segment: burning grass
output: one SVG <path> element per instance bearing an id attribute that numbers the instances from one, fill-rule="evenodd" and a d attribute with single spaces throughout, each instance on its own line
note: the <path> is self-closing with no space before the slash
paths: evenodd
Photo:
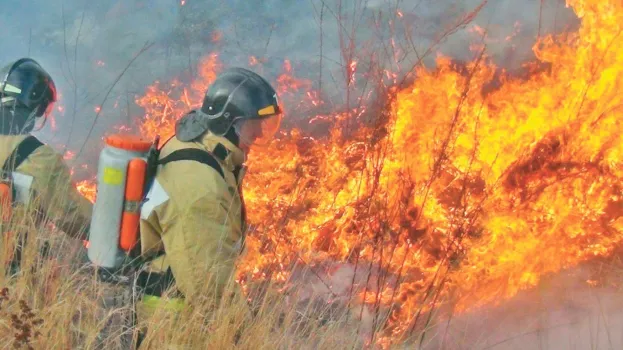
<path id="1" fill-rule="evenodd" d="M 422 349 L 511 348 L 518 345 L 556 349 L 560 344 L 591 344 L 597 348 L 616 348 L 621 341 L 613 335 L 623 318 L 615 312 L 621 304 L 620 292 L 622 264 L 615 259 L 602 260 L 555 276 L 533 290 L 522 292 L 499 308 L 483 308 L 456 315 L 450 320 L 436 317 L 424 328 L 428 338 L 420 343 Z M 363 314 L 364 326 L 359 321 L 359 309 L 346 310 L 338 299 L 327 305 L 326 299 L 329 294 L 312 271 L 295 271 L 293 279 L 304 282 L 298 291 L 275 293 L 276 286 L 266 286 L 263 297 L 255 296 L 255 304 L 239 300 L 223 304 L 215 310 L 208 311 L 207 303 L 179 313 L 176 319 L 165 310 L 159 310 L 149 319 L 142 320 L 140 325 L 150 328 L 142 348 L 151 349 L 179 348 L 306 349 L 366 348 L 373 314 Z M 122 307 L 102 308 L 102 299 L 112 296 L 111 289 L 96 283 L 91 272 L 80 265 L 85 259 L 81 243 L 66 238 L 61 232 L 41 231 L 26 255 L 23 273 L 10 278 L 0 276 L 0 334 L 2 346 L 26 349 L 68 349 L 117 348 L 122 336 L 114 326 L 106 339 L 101 340 L 97 337 L 109 321 L 129 310 Z M 54 253 L 42 259 L 32 246 L 42 246 L 44 238 Z M 415 348 L 419 337 L 395 343 L 390 348 Z M 334 283 L 347 278 L 348 269 L 341 266 L 333 270 Z M 581 285 L 587 279 L 599 279 L 601 286 Z"/>
<path id="2" fill-rule="evenodd" d="M 104 285 L 99 283 L 87 265 L 86 252 L 82 244 L 49 227 L 37 230 L 24 219 L 7 227 L 13 232 L 28 232 L 21 268 L 17 274 L 9 273 L 8 259 L 17 242 L 6 238 L 3 242 L 2 269 L 0 281 L 0 344 L 4 347 L 10 346 L 26 349 L 98 349 L 119 348 L 129 331 L 117 326 L 120 318 L 131 313 L 133 305 L 129 299 L 126 304 L 110 304 L 128 287 Z M 214 303 L 209 300 L 202 301 L 174 316 L 166 310 L 159 309 L 149 318 L 140 320 L 139 327 L 147 330 L 142 348 L 151 349 L 173 348 L 179 346 L 202 348 L 283 349 L 287 348 L 314 349 L 326 349 L 362 347 L 362 339 L 358 339 L 354 327 L 344 328 L 351 322 L 345 310 L 336 310 L 321 302 L 308 303 L 300 299 L 296 305 L 284 299 L 281 294 L 271 292 L 274 288 L 264 288 L 261 297 L 256 293 L 252 305 L 244 298 L 222 303 L 216 310 L 208 308 Z"/>
<path id="3" fill-rule="evenodd" d="M 427 313 L 441 304 L 452 306 L 455 312 L 499 302 L 538 284 L 542 277 L 596 257 L 607 256 L 621 243 L 623 224 L 620 119 L 621 106 L 621 21 L 623 7 L 615 1 L 568 1 L 582 21 L 578 32 L 540 38 L 533 48 L 539 61 L 526 65 L 526 77 L 510 77 L 489 61 L 484 47 L 474 47 L 474 60 L 460 65 L 441 55 L 434 70 L 416 67 L 414 82 L 398 90 L 390 86 L 395 77 L 390 71 L 378 74 L 376 97 L 388 96 L 380 107 L 377 100 L 359 102 L 359 106 L 341 112 L 314 116 L 306 126 L 287 129 L 271 147 L 252 153 L 244 189 L 253 228 L 248 240 L 249 252 L 241 262 L 239 280 L 243 287 L 254 281 L 273 281 L 287 291 L 296 270 L 304 266 L 328 288 L 327 299 L 344 300 L 373 315 L 373 329 L 384 329 L 374 340 L 386 344 L 416 332 L 427 324 Z M 171 135 L 175 118 L 199 104 L 204 90 L 220 67 L 216 53 L 207 57 L 201 67 L 201 78 L 186 88 L 176 81 L 169 85 L 155 84 L 136 102 L 147 111 L 138 128 L 147 137 Z M 275 83 L 284 99 L 301 88 L 308 93 L 310 84 L 294 77 L 289 63 Z M 350 71 L 349 79 L 372 79 L 371 73 Z M 323 105 L 310 92 L 302 103 L 311 106 Z M 330 130 L 319 137 L 318 130 Z M 291 118 L 296 111 L 286 111 Z"/>
<path id="4" fill-rule="evenodd" d="M 474 60 L 461 65 L 439 56 L 435 71 L 417 67 L 415 81 L 399 89 L 392 87 L 396 74 L 379 71 L 375 96 L 384 102 L 367 101 L 339 112 L 314 116 L 306 126 L 287 128 L 268 149 L 254 150 L 244 188 L 252 226 L 248 241 L 248 253 L 241 260 L 237 281 L 254 302 L 266 305 L 264 314 L 237 340 L 246 346 L 297 347 L 308 345 L 347 347 L 332 341 L 376 343 L 387 348 L 421 336 L 440 315 L 466 314 L 481 306 L 499 303 L 538 285 L 550 276 L 593 259 L 613 255 L 623 237 L 622 149 L 620 113 L 623 105 L 621 90 L 623 5 L 613 1 L 568 0 L 582 21 L 578 32 L 540 38 L 534 49 L 539 61 L 526 66 L 527 76 L 520 79 L 506 75 L 487 60 L 485 47 L 476 47 Z M 206 88 L 221 68 L 217 53 L 204 59 L 198 80 L 187 86 L 178 81 L 154 84 L 135 102 L 146 110 L 137 127 L 145 137 L 172 135 L 175 120 L 188 109 L 197 107 Z M 235 339 L 245 305 L 222 305 L 216 323 L 199 322 L 202 312 L 191 313 L 173 328 L 159 320 L 150 329 L 180 329 L 177 333 L 160 332 L 158 343 L 182 340 L 165 337 L 183 337 L 193 344 L 224 346 Z M 309 108 L 323 104 L 309 82 L 293 77 L 292 66 L 286 61 L 283 74 L 274 82 L 284 100 L 304 90 L 306 98 L 295 106 Z M 318 323 L 303 322 L 309 315 L 294 306 L 314 295 L 318 296 L 326 316 Z M 372 78 L 369 73 L 356 72 L 358 64 L 349 64 L 349 79 Z M 267 297 L 258 297 L 253 293 L 259 288 Z M 84 193 L 93 188 L 82 183 Z"/>

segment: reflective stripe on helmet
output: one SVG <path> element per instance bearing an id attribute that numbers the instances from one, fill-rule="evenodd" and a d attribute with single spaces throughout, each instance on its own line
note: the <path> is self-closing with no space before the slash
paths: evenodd
<path id="1" fill-rule="evenodd" d="M 4 87 L 0 85 L 0 92 L 9 92 L 19 94 L 23 91 L 19 88 L 10 84 L 6 83 L 5 85 L 4 83 Z"/>
<path id="2" fill-rule="evenodd" d="M 276 110 L 274 106 L 272 105 L 270 105 L 266 107 L 261 109 L 258 111 L 258 115 L 262 116 L 275 114 L 276 112 Z"/>
<path id="3" fill-rule="evenodd" d="M 0 104 L 8 103 L 9 102 L 13 102 L 17 100 L 13 97 L 4 97 L 0 99 Z"/>

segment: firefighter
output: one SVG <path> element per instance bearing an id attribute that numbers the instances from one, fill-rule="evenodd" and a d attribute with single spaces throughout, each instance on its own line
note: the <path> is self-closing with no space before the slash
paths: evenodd
<path id="1" fill-rule="evenodd" d="M 63 157 L 49 146 L 44 144 L 31 134 L 38 120 L 42 120 L 44 124 L 57 100 L 55 83 L 49 74 L 35 61 L 29 58 L 21 58 L 0 69 L 0 124 L 0 160 L 4 165 L 2 173 L 3 183 L 11 183 L 15 193 L 14 203 L 20 203 L 36 212 L 36 223 L 40 225 L 49 220 L 68 235 L 84 240 L 86 239 L 91 216 L 92 204 L 78 192 L 71 181 L 69 168 L 65 163 Z"/>
<path id="2" fill-rule="evenodd" d="M 143 298 L 137 310 L 140 320 L 158 305 L 175 307 L 220 300 L 226 285 L 232 281 L 235 260 L 244 247 L 246 213 L 241 189 L 241 185 L 245 170 L 244 163 L 251 147 L 266 145 L 272 140 L 281 123 L 281 111 L 275 90 L 264 78 L 247 69 L 233 68 L 225 71 L 209 86 L 200 109 L 188 113 L 176 123 L 175 135 L 166 142 L 159 152 L 159 167 L 141 210 L 140 233 L 140 253 L 146 264 L 136 280 Z M 164 299 L 162 293 L 171 287 L 176 292 Z"/>

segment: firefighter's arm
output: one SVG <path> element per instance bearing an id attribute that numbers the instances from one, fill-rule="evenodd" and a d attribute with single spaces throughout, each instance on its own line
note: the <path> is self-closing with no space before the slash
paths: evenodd
<path id="1" fill-rule="evenodd" d="M 200 197 L 188 205 L 180 214 L 162 238 L 169 263 L 175 278 L 177 287 L 185 296 L 188 302 L 192 303 L 199 296 L 205 301 L 213 302 L 218 300 L 222 295 L 227 284 L 233 282 L 236 254 L 235 244 L 238 236 L 232 229 L 227 214 L 228 206 L 225 200 L 214 194 L 208 194 Z M 207 301 L 204 297 L 211 298 Z"/>
<path id="2" fill-rule="evenodd" d="M 69 169 L 61 155 L 56 152 L 50 147 L 46 145 L 38 149 L 31 157 L 31 161 L 24 164 L 33 175 L 32 189 L 43 216 L 51 220 L 60 229 L 72 237 L 86 240 L 92 212 L 92 203 L 80 194 L 72 181 Z"/>

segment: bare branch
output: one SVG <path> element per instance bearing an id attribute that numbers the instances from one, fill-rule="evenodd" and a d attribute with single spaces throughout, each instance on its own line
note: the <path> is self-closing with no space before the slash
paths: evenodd
<path id="1" fill-rule="evenodd" d="M 97 112 L 95 117 L 83 143 L 80 148 L 76 158 L 79 157 L 88 141 L 90 136 L 93 131 L 99 116 L 108 97 L 113 89 L 133 63 L 144 53 L 150 49 L 155 43 L 146 43 L 139 51 L 130 61 L 122 71 L 117 77 L 107 92 L 100 104 L 100 108 Z"/>

